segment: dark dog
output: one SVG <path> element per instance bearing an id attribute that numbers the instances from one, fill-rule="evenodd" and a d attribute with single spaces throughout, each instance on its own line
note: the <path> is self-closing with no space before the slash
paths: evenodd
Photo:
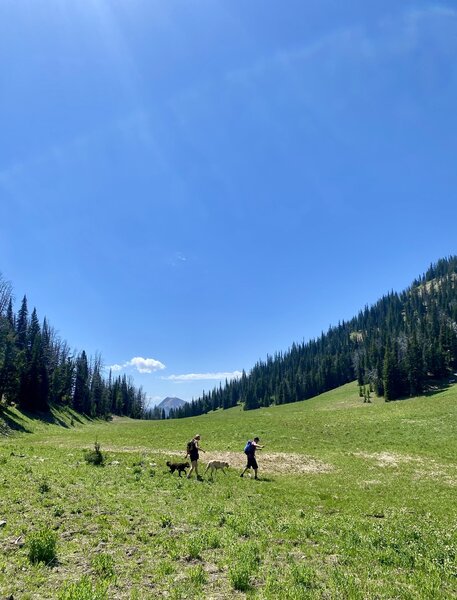
<path id="1" fill-rule="evenodd" d="M 179 477 L 181 477 L 181 473 L 184 472 L 186 475 L 186 469 L 191 467 L 190 466 L 189 462 L 179 463 L 172 463 L 168 461 L 167 460 L 166 464 L 169 468 L 171 473 L 173 474 L 176 469 L 178 472 Z"/>

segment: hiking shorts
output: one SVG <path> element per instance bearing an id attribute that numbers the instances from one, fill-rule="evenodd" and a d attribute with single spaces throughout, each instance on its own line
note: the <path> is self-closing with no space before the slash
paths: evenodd
<path id="1" fill-rule="evenodd" d="M 250 454 L 248 455 L 247 456 L 247 468 L 249 468 L 258 469 L 258 465 L 254 454 Z"/>

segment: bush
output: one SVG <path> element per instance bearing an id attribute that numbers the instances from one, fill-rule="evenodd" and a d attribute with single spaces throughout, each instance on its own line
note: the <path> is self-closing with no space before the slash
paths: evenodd
<path id="1" fill-rule="evenodd" d="M 250 571 L 249 566 L 244 563 L 236 563 L 230 566 L 228 571 L 229 579 L 233 589 L 244 592 L 249 590 L 251 586 L 250 583 Z"/>
<path id="2" fill-rule="evenodd" d="M 172 520 L 170 515 L 161 515 L 159 518 L 161 527 L 163 528 L 167 528 L 172 527 Z"/>
<path id="3" fill-rule="evenodd" d="M 50 564 L 55 561 L 56 557 L 57 537 L 57 533 L 48 528 L 44 528 L 36 532 L 31 534 L 28 544 L 28 557 L 31 563 L 35 564 L 41 562 L 46 564 Z"/>
<path id="4" fill-rule="evenodd" d="M 107 554 L 99 554 L 94 557 L 91 564 L 94 571 L 98 576 L 104 579 L 109 579 L 114 578 L 115 574 L 114 565 L 114 561 L 111 555 Z"/>
<path id="5" fill-rule="evenodd" d="M 50 491 L 50 487 L 48 482 L 46 479 L 42 479 L 44 480 L 40 483 L 38 490 L 39 488 L 39 492 L 43 494 L 48 492 Z"/>
<path id="6" fill-rule="evenodd" d="M 247 592 L 251 587 L 251 576 L 258 570 L 258 566 L 260 561 L 258 548 L 253 544 L 235 546 L 232 550 L 231 562 L 228 571 L 229 580 L 234 590 Z"/>
<path id="7" fill-rule="evenodd" d="M 83 576 L 79 582 L 68 584 L 65 585 L 61 591 L 58 597 L 59 600 L 108 600 L 107 589 L 106 583 L 99 583 L 95 587 L 87 576 Z"/>
<path id="8" fill-rule="evenodd" d="M 190 568 L 188 572 L 189 581 L 196 586 L 202 586 L 207 583 L 208 578 L 206 573 L 202 565 L 197 565 Z"/>
<path id="9" fill-rule="evenodd" d="M 202 539 L 198 536 L 190 536 L 187 541 L 186 555 L 186 559 L 190 561 L 191 560 L 197 560 L 201 559 L 202 545 Z"/>
<path id="10" fill-rule="evenodd" d="M 88 464 L 92 464 L 98 466 L 104 466 L 105 458 L 100 449 L 100 444 L 97 440 L 94 444 L 94 450 L 90 451 L 86 450 L 84 452 L 84 459 Z"/>

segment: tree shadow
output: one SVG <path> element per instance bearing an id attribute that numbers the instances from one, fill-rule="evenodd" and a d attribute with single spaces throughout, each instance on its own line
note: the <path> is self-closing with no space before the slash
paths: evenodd
<path id="1" fill-rule="evenodd" d="M 65 421 L 57 412 L 55 407 L 51 405 L 48 410 L 40 411 L 21 410 L 21 412 L 13 412 L 10 407 L 6 406 L 0 409 L 0 417 L 4 422 L 4 432 L 0 427 L 0 433 L 7 433 L 7 429 L 27 433 L 32 433 L 34 432 L 25 426 L 26 419 L 33 421 L 39 421 L 45 424 L 54 425 L 68 429 L 76 423 L 82 425 L 88 422 L 93 422 L 94 418 L 89 415 L 82 415 L 68 408 L 66 414 L 69 422 Z"/>
<path id="2" fill-rule="evenodd" d="M 423 396 L 430 397 L 450 388 L 451 386 L 449 379 L 442 380 L 432 381 L 428 382 L 426 388 L 424 389 Z"/>
<path id="3" fill-rule="evenodd" d="M 444 391 L 450 388 L 453 382 L 446 378 L 447 379 L 435 380 L 429 380 L 425 383 L 423 391 L 414 396 L 404 395 L 390 401 L 391 402 L 407 401 L 417 397 L 425 396 L 426 397 L 431 397 Z"/>
<path id="4" fill-rule="evenodd" d="M 32 433 L 32 431 L 23 425 L 20 421 L 25 421 L 21 416 L 14 413 L 7 407 L 2 409 L 0 414 L 5 424 L 7 429 L 15 431 L 19 431 L 25 433 Z"/>

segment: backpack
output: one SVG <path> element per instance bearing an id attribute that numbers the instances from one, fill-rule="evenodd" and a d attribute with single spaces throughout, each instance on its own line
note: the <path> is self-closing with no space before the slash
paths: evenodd
<path id="1" fill-rule="evenodd" d="M 195 443 L 194 438 L 187 443 L 187 454 L 190 455 L 191 453 L 195 448 Z"/>
<path id="2" fill-rule="evenodd" d="M 247 454 L 247 455 L 252 453 L 253 445 L 251 440 L 248 440 L 248 441 L 244 449 L 244 453 Z"/>

